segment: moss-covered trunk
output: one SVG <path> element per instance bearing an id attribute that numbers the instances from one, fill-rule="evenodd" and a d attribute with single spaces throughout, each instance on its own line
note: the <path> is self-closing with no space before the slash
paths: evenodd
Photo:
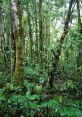
<path id="1" fill-rule="evenodd" d="M 23 44 L 22 46 L 23 42 L 23 36 L 22 21 L 22 17 L 21 2 L 18 0 L 11 0 L 11 8 L 13 15 L 13 22 L 14 32 L 16 44 L 16 59 L 15 72 L 15 76 L 14 80 L 16 85 L 18 86 L 19 85 L 23 85 L 24 81 L 23 72 L 24 67 L 23 69 Z"/>

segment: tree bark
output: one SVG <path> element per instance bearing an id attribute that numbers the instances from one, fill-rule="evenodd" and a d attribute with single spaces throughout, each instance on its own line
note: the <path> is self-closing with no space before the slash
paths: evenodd
<path id="1" fill-rule="evenodd" d="M 6 53 L 6 48 L 4 35 L 3 26 L 3 19 L 2 6 L 2 0 L 0 0 L 0 33 L 1 45 L 2 55 L 3 69 L 3 73 L 4 79 L 7 71 L 7 59 L 6 56 L 7 58 Z"/>
<path id="2" fill-rule="evenodd" d="M 13 23 L 13 18 L 14 20 L 12 9 L 11 11 L 12 7 L 10 5 L 10 22 L 11 26 L 10 24 L 11 28 L 11 74 L 13 78 L 15 72 L 16 58 L 16 43 L 14 31 L 16 29 L 12 29 L 14 28 Z"/>
<path id="3" fill-rule="evenodd" d="M 82 35 L 82 24 L 81 20 L 80 7 L 80 1 L 78 0 L 76 0 L 77 4 L 77 8 L 78 18 L 78 30 L 81 35 Z M 81 42 L 82 39 L 81 39 L 79 45 L 79 50 L 77 58 L 77 68 L 79 68 L 81 65 L 82 67 L 82 40 Z M 77 73 L 79 73 L 82 77 L 82 69 L 78 70 L 80 69 L 78 69 Z"/>
<path id="4" fill-rule="evenodd" d="M 42 64 L 43 58 L 42 60 L 43 56 L 43 33 L 42 26 L 43 28 L 42 23 L 42 0 L 39 0 L 39 60 L 42 66 Z"/>
<path id="5" fill-rule="evenodd" d="M 37 1 L 35 1 L 35 35 L 36 39 L 35 44 L 35 53 L 37 61 L 38 63 L 39 61 L 39 37 L 38 32 L 39 34 L 38 27 L 38 22 L 37 9 Z"/>
<path id="6" fill-rule="evenodd" d="M 64 27 L 64 32 L 62 34 L 60 39 L 58 48 L 56 52 L 53 51 L 54 58 L 53 61 L 53 67 L 50 73 L 50 78 L 50 82 L 51 82 L 50 86 L 53 87 L 53 84 L 54 76 L 55 75 L 56 75 L 57 68 L 59 60 L 61 53 L 62 46 L 65 38 L 68 33 L 70 28 L 69 23 L 71 22 L 71 18 L 72 12 L 73 11 L 72 8 L 74 1 L 72 0 L 70 0 L 69 5 L 68 11 L 65 22 Z M 51 74 L 55 74 L 54 75 L 52 75 Z M 54 72 L 55 73 L 53 73 L 53 72 Z M 53 77 L 52 78 L 52 76 L 53 76 Z"/>
<path id="7" fill-rule="evenodd" d="M 18 86 L 19 85 L 23 85 L 24 81 L 23 72 L 24 67 L 23 69 L 23 44 L 22 46 L 23 42 L 23 36 L 22 21 L 22 15 L 21 6 L 21 2 L 18 0 L 11 0 L 11 8 L 13 15 L 12 13 L 13 17 L 13 26 L 15 38 L 16 44 L 16 61 L 15 72 L 15 76 L 14 80 L 16 85 Z"/>
<path id="8" fill-rule="evenodd" d="M 32 31 L 31 18 L 30 17 L 28 5 L 27 6 L 27 10 L 28 18 L 28 22 L 29 32 L 29 36 L 30 42 L 29 40 L 30 44 L 29 42 L 30 46 L 30 58 L 32 61 L 33 57 L 33 38 Z"/>

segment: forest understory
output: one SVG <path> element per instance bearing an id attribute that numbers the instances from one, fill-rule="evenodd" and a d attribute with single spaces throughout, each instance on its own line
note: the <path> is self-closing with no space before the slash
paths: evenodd
<path id="1" fill-rule="evenodd" d="M 82 117 L 82 0 L 0 0 L 0 117 Z"/>

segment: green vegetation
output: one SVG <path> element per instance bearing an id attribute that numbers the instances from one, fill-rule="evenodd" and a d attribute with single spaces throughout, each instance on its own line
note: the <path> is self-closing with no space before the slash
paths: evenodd
<path id="1" fill-rule="evenodd" d="M 0 0 L 0 117 L 82 117 L 82 20 L 81 16 L 82 8 L 82 0 Z"/>

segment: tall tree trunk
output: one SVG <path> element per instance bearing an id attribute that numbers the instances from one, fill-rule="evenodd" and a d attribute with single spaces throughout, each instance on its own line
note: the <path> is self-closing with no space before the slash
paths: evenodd
<path id="1" fill-rule="evenodd" d="M 71 23 L 71 17 L 73 10 L 72 8 L 73 4 L 74 1 L 72 0 L 70 0 L 69 4 L 68 13 L 66 17 L 65 23 L 64 26 L 64 30 L 63 34 L 62 34 L 60 39 L 58 48 L 56 52 L 53 51 L 54 56 L 53 67 L 50 73 L 50 78 L 49 83 L 50 81 L 50 86 L 53 87 L 53 81 L 55 73 L 56 73 L 59 60 L 61 53 L 62 46 L 65 38 L 68 33 L 70 28 L 69 23 Z M 53 77 L 52 78 L 52 76 L 53 76 Z"/>
<path id="2" fill-rule="evenodd" d="M 81 20 L 80 7 L 80 0 L 76 0 L 77 4 L 77 8 L 78 18 L 78 29 L 80 34 L 82 35 L 82 24 Z M 77 67 L 80 68 L 78 67 L 82 66 L 82 40 L 81 38 L 79 45 L 79 51 L 77 59 Z M 82 75 L 82 69 L 78 70 L 78 73 L 81 75 Z M 80 72 L 81 73 L 79 73 L 79 72 Z"/>
<path id="3" fill-rule="evenodd" d="M 14 25 L 13 21 L 14 17 L 13 19 L 13 13 L 11 9 L 12 9 L 10 5 L 10 16 L 11 30 L 11 74 L 13 78 L 15 72 L 16 58 L 16 43 L 14 31 L 16 29 L 12 29 L 14 28 L 13 23 Z"/>
<path id="4" fill-rule="evenodd" d="M 46 26 L 46 39 L 48 40 L 45 40 L 47 44 L 46 43 L 47 46 L 46 55 L 47 59 L 46 57 L 47 60 L 47 63 L 46 64 L 47 68 L 46 71 L 49 72 L 50 60 L 50 18 L 49 14 L 50 14 L 49 2 L 48 1 L 47 6 L 46 11 L 47 9 L 46 16 L 46 24 L 45 22 Z"/>
<path id="5" fill-rule="evenodd" d="M 39 34 L 38 27 L 38 22 L 37 9 L 37 1 L 35 1 L 35 35 L 36 39 L 35 46 L 35 54 L 37 58 L 36 57 L 37 61 L 38 63 L 39 61 L 39 37 L 38 32 Z"/>
<path id="6" fill-rule="evenodd" d="M 21 2 L 18 0 L 11 0 L 11 8 L 13 15 L 12 13 L 13 17 L 13 26 L 16 43 L 16 60 L 15 73 L 15 77 L 14 81 L 15 79 L 15 83 L 18 87 L 18 85 L 23 85 L 24 81 L 23 72 L 24 67 L 23 69 L 23 44 L 22 46 L 23 42 L 23 36 L 22 21 L 22 15 L 21 6 Z"/>
<path id="7" fill-rule="evenodd" d="M 28 22 L 29 32 L 29 36 L 30 42 L 29 40 L 30 44 L 29 42 L 30 46 L 30 58 L 32 61 L 33 55 L 33 40 L 32 31 L 31 18 L 30 17 L 28 5 L 27 4 L 27 8 L 28 18 Z"/>
<path id="8" fill-rule="evenodd" d="M 59 58 L 61 54 L 61 51 L 64 40 L 69 31 L 70 27 L 69 22 L 70 24 L 72 19 L 71 18 L 72 12 L 73 0 L 70 0 L 69 5 L 68 13 L 65 21 L 64 27 L 64 31 L 62 35 L 61 36 L 60 40 L 59 44 L 60 42 L 58 49 L 54 55 L 54 57 L 55 61 L 54 59 L 55 63 L 54 65 L 55 71 L 57 69 L 57 65 L 59 61 Z"/>
<path id="9" fill-rule="evenodd" d="M 42 64 L 43 58 L 42 60 L 43 56 L 43 33 L 42 26 L 43 28 L 42 23 L 42 0 L 39 0 L 39 59 L 42 66 Z"/>
<path id="10" fill-rule="evenodd" d="M 6 53 L 6 47 L 4 35 L 3 30 L 3 19 L 2 6 L 2 0 L 0 0 L 0 33 L 1 47 L 2 53 L 3 67 L 3 73 L 4 77 L 5 77 L 7 69 L 7 59 L 6 56 L 7 58 Z"/>

